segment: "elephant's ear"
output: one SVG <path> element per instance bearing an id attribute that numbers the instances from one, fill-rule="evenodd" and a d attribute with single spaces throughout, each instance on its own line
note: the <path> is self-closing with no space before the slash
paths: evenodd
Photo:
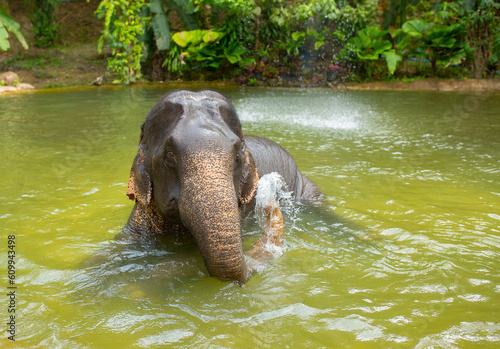
<path id="1" fill-rule="evenodd" d="M 242 175 L 240 179 L 239 188 L 239 200 L 242 205 L 248 204 L 252 199 L 256 191 L 259 178 L 257 168 L 254 161 L 253 157 L 247 148 L 244 152 L 244 162 L 243 166 Z"/>
<path id="2" fill-rule="evenodd" d="M 130 200 L 134 200 L 146 206 L 148 206 L 151 200 L 152 194 L 152 183 L 149 175 L 146 170 L 145 163 L 145 153 L 143 148 L 140 144 L 137 154 L 134 159 L 131 169 L 127 192 L 126 194 Z M 141 131 L 141 141 L 144 134 Z"/>

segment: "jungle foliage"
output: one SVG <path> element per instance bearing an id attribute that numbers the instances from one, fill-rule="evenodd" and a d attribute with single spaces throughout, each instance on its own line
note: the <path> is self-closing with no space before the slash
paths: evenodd
<path id="1" fill-rule="evenodd" d="M 399 74 L 405 76 L 410 74 L 406 64 L 411 61 L 416 67 L 416 74 L 428 74 L 420 68 L 429 66 L 428 75 L 436 76 L 451 66 L 473 70 L 476 77 L 486 75 L 493 76 L 498 68 L 500 52 L 500 2 L 492 0 L 438 1 L 434 0 L 298 0 L 294 1 L 274 0 L 130 0 L 102 0 L 98 13 L 106 19 L 100 46 L 105 42 L 113 49 L 113 57 L 109 63 L 110 70 L 118 76 L 118 80 L 127 83 L 147 69 L 166 69 L 169 78 L 198 79 L 226 79 L 239 77 L 240 81 L 251 84 L 259 79 L 293 78 L 299 77 L 312 81 L 329 77 L 347 79 Z M 382 59 L 385 63 L 385 73 L 380 63 Z"/>
<path id="2" fill-rule="evenodd" d="M 277 81 L 298 81 L 302 84 L 313 85 L 319 81 L 335 83 L 347 80 L 406 78 L 425 76 L 454 76 L 494 77 L 499 68 L 500 50 L 500 1 L 495 0 L 213 0 L 101 0 L 96 14 L 105 24 L 97 48 L 111 50 L 111 56 L 108 61 L 108 70 L 114 81 L 126 84 L 144 78 L 153 80 L 176 79 L 196 80 L 237 79 L 242 83 L 252 84 L 265 79 L 272 84 Z M 53 15 L 60 0 L 24 0 L 32 9 L 32 20 L 36 46 L 49 47 L 58 42 L 58 27 Z M 9 49 L 8 32 L 14 34 L 22 44 L 26 44 L 18 25 L 7 13 L 5 9 L 0 8 L 0 49 Z"/>
<path id="3" fill-rule="evenodd" d="M 493 77 L 499 68 L 500 48 L 500 2 L 491 0 L 431 1 L 415 0 L 409 1 L 391 0 L 380 2 L 384 12 L 382 25 L 386 30 L 382 31 L 376 27 L 361 29 L 356 37 L 347 42 L 344 52 L 346 59 L 360 60 L 365 70 L 365 75 L 374 75 L 374 70 L 379 69 L 380 76 L 380 67 L 368 61 L 378 60 L 378 56 L 385 56 L 389 73 L 394 74 L 398 66 L 402 66 L 401 75 L 408 74 L 407 65 L 408 61 L 418 62 L 415 75 L 425 75 L 425 71 L 419 71 L 422 61 L 430 66 L 430 75 L 435 76 L 452 67 L 458 68 L 460 75 L 467 75 L 467 71 L 473 71 L 474 77 L 479 78 L 486 76 Z"/>
<path id="4" fill-rule="evenodd" d="M 98 43 L 98 52 L 101 52 L 105 42 L 111 48 L 112 56 L 108 61 L 108 70 L 116 75 L 115 83 L 129 83 L 141 78 L 141 56 L 145 46 L 143 38 L 144 32 L 144 28 L 150 21 L 148 16 L 143 16 L 143 9 L 146 5 L 145 0 L 102 0 L 96 12 L 97 16 L 104 19 L 104 29 Z"/>
<path id="5" fill-rule="evenodd" d="M 59 0 L 36 0 L 32 7 L 32 13 L 31 20 L 35 37 L 35 46 L 44 48 L 51 47 L 57 42 L 59 35 L 59 29 L 54 16 L 54 13 L 57 7 Z"/>
<path id="6" fill-rule="evenodd" d="M 102 0 L 98 12 L 106 21 L 100 45 L 106 43 L 114 52 L 109 64 L 110 70 L 118 76 L 118 80 L 127 83 L 133 80 L 127 77 L 139 76 L 141 66 L 144 71 L 151 65 L 159 64 L 153 59 L 163 52 L 162 66 L 167 69 L 171 78 L 226 79 L 253 73 L 273 77 L 282 74 L 296 75 L 308 70 L 320 69 L 325 71 L 334 64 L 335 58 L 346 39 L 350 38 L 354 32 L 373 22 L 377 16 L 377 0 L 348 1 L 318 0 L 309 1 L 257 0 L 244 1 L 240 0 L 152 0 L 148 2 L 140 0 Z M 124 20 L 134 24 L 132 30 L 124 31 L 117 29 Z M 322 61 L 320 68 L 311 63 Z M 137 49 L 125 49 L 126 44 Z"/>
<path id="7" fill-rule="evenodd" d="M 24 0 L 23 5 L 29 9 L 31 20 L 33 26 L 34 42 L 34 46 L 44 48 L 52 47 L 57 41 L 59 37 L 59 29 L 55 19 L 54 14 L 60 0 Z M 20 30 L 20 26 L 8 13 L 7 9 L 0 4 L 0 47 L 3 51 L 7 51 L 10 47 L 8 31 L 13 33 L 25 49 L 28 49 L 28 45 Z"/>

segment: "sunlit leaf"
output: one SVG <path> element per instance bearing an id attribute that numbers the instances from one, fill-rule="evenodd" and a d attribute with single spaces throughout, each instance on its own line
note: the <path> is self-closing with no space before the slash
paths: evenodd
<path id="1" fill-rule="evenodd" d="M 210 42 L 217 41 L 222 38 L 225 34 L 220 32 L 209 30 L 205 30 L 203 36 L 203 41 L 206 43 Z"/>
<path id="2" fill-rule="evenodd" d="M 315 44 L 315 50 L 317 50 L 326 43 L 323 41 L 317 41 Z"/>
<path id="3" fill-rule="evenodd" d="M 295 41 L 297 41 L 305 37 L 305 33 L 303 32 L 296 32 L 292 33 L 292 39 Z"/>
<path id="4" fill-rule="evenodd" d="M 14 34 L 23 47 L 24 49 L 28 49 L 28 45 L 25 39 L 20 30 L 20 25 L 6 13 L 8 12 L 0 4 L 0 48 L 5 51 L 9 49 L 10 45 L 8 41 L 8 31 Z"/>
<path id="5" fill-rule="evenodd" d="M 396 53 L 397 52 L 393 49 L 386 51 L 385 55 L 387 66 L 389 70 L 390 74 L 394 74 L 398 62 L 402 61 L 402 57 Z"/>
<path id="6" fill-rule="evenodd" d="M 8 39 L 8 34 L 6 30 L 2 24 L 0 22 L 0 49 L 4 50 L 2 51 L 7 51 L 10 47 L 10 45 Z"/>
<path id="7" fill-rule="evenodd" d="M 206 31 L 200 30 L 193 30 L 191 31 L 184 31 L 176 33 L 172 36 L 172 38 L 176 44 L 177 44 L 182 47 L 186 47 L 188 45 L 196 45 L 203 41 L 204 35 Z"/>

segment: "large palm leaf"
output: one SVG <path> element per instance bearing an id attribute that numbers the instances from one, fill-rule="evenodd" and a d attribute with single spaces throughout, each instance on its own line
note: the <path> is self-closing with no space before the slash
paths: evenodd
<path id="1" fill-rule="evenodd" d="M 20 25 L 10 17 L 7 13 L 6 9 L 0 5 L 0 47 L 3 51 L 7 51 L 10 47 L 9 38 L 9 32 L 14 34 L 25 49 L 28 49 L 28 45 L 24 37 L 20 31 Z"/>

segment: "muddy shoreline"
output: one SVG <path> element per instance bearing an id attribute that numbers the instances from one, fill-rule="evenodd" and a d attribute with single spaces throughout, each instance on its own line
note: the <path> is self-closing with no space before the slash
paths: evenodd
<path id="1" fill-rule="evenodd" d="M 387 90 L 428 91 L 479 91 L 500 92 L 500 80 L 482 79 L 465 79 L 461 80 L 453 79 L 423 79 L 409 82 L 397 81 L 383 82 L 354 83 L 352 82 L 331 89 L 348 90 Z M 153 82 L 155 83 L 141 82 L 134 85 L 146 84 L 178 86 L 180 88 L 187 85 L 191 86 L 200 84 L 200 88 L 208 86 L 214 88 L 225 86 L 238 86 L 237 82 L 207 82 L 185 81 L 168 81 L 163 83 Z M 79 84 L 78 83 L 60 88 L 13 89 L 6 86 L 0 86 L 0 94 L 6 94 L 41 91 L 53 91 L 71 88 L 81 88 L 91 86 L 91 82 L 84 81 Z M 104 84 L 100 87 L 118 87 L 120 85 Z M 100 88 L 98 85 L 91 88 Z M 270 86 L 266 88 L 277 88 Z M 22 81 L 24 82 L 30 83 L 30 81 Z"/>

